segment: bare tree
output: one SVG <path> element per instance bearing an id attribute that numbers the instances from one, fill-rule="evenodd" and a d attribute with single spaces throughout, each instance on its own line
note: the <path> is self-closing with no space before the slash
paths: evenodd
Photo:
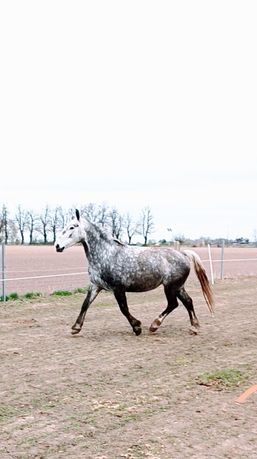
<path id="1" fill-rule="evenodd" d="M 60 206 L 58 207 L 59 219 L 59 225 L 61 229 L 65 227 L 67 223 L 70 218 L 74 214 L 74 210 L 73 209 L 73 213 L 71 209 L 68 210 L 70 211 L 66 211 Z"/>
<path id="2" fill-rule="evenodd" d="M 118 212 L 116 208 L 110 209 L 109 216 L 111 227 L 112 236 L 118 239 L 121 237 L 122 232 L 123 218 Z"/>
<path id="3" fill-rule="evenodd" d="M 180 234 L 176 234 L 174 237 L 174 240 L 178 242 L 182 245 L 184 243 L 185 243 L 186 238 L 185 238 L 184 234 L 178 233 Z"/>
<path id="4" fill-rule="evenodd" d="M 46 205 L 44 209 L 39 216 L 39 222 L 40 224 L 38 228 L 38 232 L 43 235 L 43 238 L 44 244 L 47 244 L 48 240 L 48 235 L 50 223 L 50 209 L 48 205 Z"/>
<path id="5" fill-rule="evenodd" d="M 132 237 L 136 234 L 138 234 L 138 223 L 135 223 L 129 213 L 127 213 L 125 219 L 124 224 L 126 231 L 129 245 L 130 245 L 132 241 Z"/>
<path id="6" fill-rule="evenodd" d="M 3 241 L 3 232 L 4 226 L 3 222 L 2 215 L 0 215 L 0 243 L 4 242 Z"/>
<path id="7" fill-rule="evenodd" d="M 3 204 L 1 213 L 0 218 L 1 237 L 1 241 L 2 241 L 6 244 L 8 244 L 8 236 L 9 236 L 8 232 L 9 226 L 8 216 L 8 212 L 7 208 L 5 204 Z"/>
<path id="8" fill-rule="evenodd" d="M 139 222 L 140 232 L 142 235 L 144 239 L 144 245 L 147 245 L 149 235 L 154 231 L 154 229 L 153 216 L 149 207 L 146 207 L 142 209 L 141 213 L 141 217 Z"/>
<path id="9" fill-rule="evenodd" d="M 105 204 L 101 204 L 103 205 L 98 206 L 98 213 L 97 220 L 98 224 L 99 224 L 103 227 L 108 224 L 108 220 L 109 210 L 108 206 Z"/>
<path id="10" fill-rule="evenodd" d="M 53 243 L 55 243 L 56 239 L 57 230 L 62 227 L 63 217 L 63 212 L 61 207 L 56 207 L 56 208 L 51 211 L 50 210 L 49 221 L 49 226 L 51 229 L 53 236 Z"/>
<path id="11" fill-rule="evenodd" d="M 27 227 L 28 221 L 28 212 L 23 209 L 22 208 L 20 204 L 17 209 L 17 211 L 15 215 L 15 221 L 17 224 L 21 239 L 21 244 L 23 245 L 25 241 L 25 231 Z"/>
<path id="12" fill-rule="evenodd" d="M 89 220 L 93 223 L 96 223 L 98 219 L 98 208 L 96 204 L 94 203 L 89 203 L 81 208 L 81 215 L 88 219 Z"/>
<path id="13" fill-rule="evenodd" d="M 36 229 L 36 228 L 38 221 L 38 217 L 33 210 L 29 210 L 28 212 L 27 210 L 27 226 L 29 233 L 29 243 L 30 245 L 33 244 L 34 238 L 34 232 Z"/>

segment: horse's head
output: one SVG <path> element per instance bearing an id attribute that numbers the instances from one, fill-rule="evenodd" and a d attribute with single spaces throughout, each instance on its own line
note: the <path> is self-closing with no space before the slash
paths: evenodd
<path id="1" fill-rule="evenodd" d="M 55 246 L 57 252 L 61 252 L 66 248 L 70 247 L 85 240 L 85 232 L 81 222 L 80 215 L 79 211 L 76 208 L 76 217 L 72 219 L 69 223 L 58 236 L 56 241 Z"/>

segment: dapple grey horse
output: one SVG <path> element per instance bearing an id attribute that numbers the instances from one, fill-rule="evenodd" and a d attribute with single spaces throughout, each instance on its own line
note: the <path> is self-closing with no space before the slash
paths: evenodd
<path id="1" fill-rule="evenodd" d="M 82 305 L 80 313 L 72 329 L 73 334 L 79 333 L 83 325 L 87 309 L 97 296 L 101 290 L 112 291 L 117 301 L 121 311 L 127 319 L 136 335 L 141 335 L 141 322 L 130 314 L 126 297 L 126 292 L 142 292 L 149 291 L 163 285 L 168 304 L 166 308 L 151 324 L 150 331 L 155 332 L 169 313 L 177 307 L 179 299 L 187 309 L 192 328 L 199 327 L 199 323 L 194 310 L 193 301 L 186 291 L 184 285 L 190 271 L 190 261 L 192 261 L 207 305 L 212 314 L 214 303 L 212 290 L 199 256 L 191 250 L 177 251 L 170 248 L 154 247 L 134 247 L 123 243 L 107 234 L 102 228 L 81 217 L 79 212 L 76 208 L 76 216 L 58 236 L 55 246 L 57 252 L 61 252 L 65 249 L 79 243 L 83 245 L 88 262 L 88 269 L 90 280 L 90 284 L 87 295 Z"/>

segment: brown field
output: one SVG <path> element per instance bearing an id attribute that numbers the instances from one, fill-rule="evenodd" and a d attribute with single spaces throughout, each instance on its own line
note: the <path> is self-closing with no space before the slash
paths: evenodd
<path id="1" fill-rule="evenodd" d="M 43 293 L 50 293 L 56 290 L 72 290 L 78 287 L 85 287 L 88 283 L 87 266 L 84 252 L 82 247 L 73 247 L 61 254 L 57 254 L 53 246 L 7 246 L 5 256 L 6 271 L 4 276 L 8 279 L 15 279 L 6 282 L 6 293 L 15 292 L 22 294 L 35 291 Z"/>
<path id="2" fill-rule="evenodd" d="M 152 320 L 164 307 L 165 301 L 161 288 L 148 293 L 129 294 L 130 311 L 143 322 L 143 333 L 138 338 L 133 334 L 126 320 L 121 314 L 111 294 L 100 294 L 88 311 L 84 328 L 79 335 L 71 336 L 70 327 L 77 317 L 83 298 L 81 294 L 59 299 L 50 296 L 34 301 L 21 301 L 2 303 L 0 310 L 1 329 L 0 342 L 1 375 L 0 382 L 0 459 L 181 459 L 225 458 L 234 459 L 253 459 L 257 457 L 257 393 L 252 394 L 243 404 L 236 403 L 235 399 L 248 388 L 257 383 L 256 277 L 241 277 L 215 282 L 216 311 L 215 318 L 211 317 L 204 302 L 198 283 L 191 277 L 188 283 L 188 291 L 194 300 L 196 312 L 201 324 L 199 335 L 190 335 L 187 311 L 181 306 L 166 319 L 156 334 L 150 334 L 147 329 Z M 61 263 L 73 264 L 73 252 L 56 256 Z M 47 269 L 45 252 L 41 253 L 41 268 Z M 80 256 L 76 254 L 76 263 Z M 208 372 L 209 378 L 203 377 Z"/>
<path id="3" fill-rule="evenodd" d="M 82 247 L 72 247 L 60 254 L 56 253 L 53 246 L 7 246 L 5 255 L 6 267 L 5 277 L 8 279 L 15 279 L 6 282 L 6 293 L 15 292 L 19 294 L 23 294 L 29 292 L 35 292 L 50 293 L 56 290 L 72 290 L 78 287 L 84 287 L 88 284 L 87 265 L 84 252 Z M 225 248 L 224 276 L 227 278 L 232 278 L 243 275 L 246 276 L 257 276 L 257 248 Z M 215 278 L 219 279 L 221 270 L 221 248 L 212 248 L 211 251 L 213 262 L 213 269 Z M 208 248 L 195 248 L 194 250 L 201 256 L 207 271 L 210 275 Z"/>

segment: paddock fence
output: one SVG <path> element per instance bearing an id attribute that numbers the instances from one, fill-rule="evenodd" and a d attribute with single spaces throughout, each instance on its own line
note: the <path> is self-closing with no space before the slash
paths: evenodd
<path id="1" fill-rule="evenodd" d="M 19 296 L 29 292 L 38 292 L 44 294 L 50 294 L 58 290 L 67 290 L 71 291 L 77 288 L 83 288 L 87 286 L 89 282 L 86 257 L 82 247 L 78 246 L 70 248 L 62 253 L 56 253 L 53 246 L 1 246 L 0 264 L 1 263 L 0 283 L 2 291 L 1 296 L 16 292 Z M 242 276 L 257 276 L 257 248 L 231 247 L 220 248 L 214 247 L 198 247 L 192 249 L 200 256 L 208 275 L 212 282 L 214 282 L 219 279 L 234 278 Z M 182 251 L 186 247 L 181 247 Z"/>

